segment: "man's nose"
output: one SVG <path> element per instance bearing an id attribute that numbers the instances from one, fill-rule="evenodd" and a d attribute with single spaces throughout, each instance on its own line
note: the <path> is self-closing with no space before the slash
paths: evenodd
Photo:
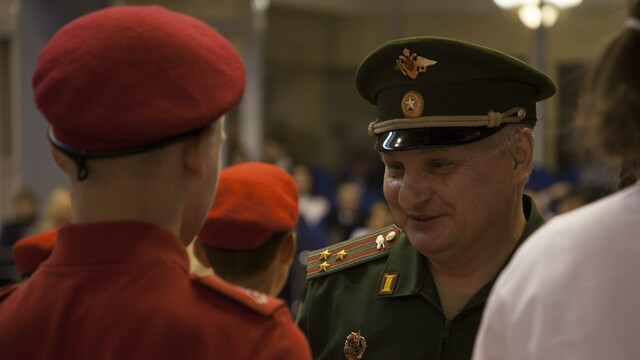
<path id="1" fill-rule="evenodd" d="M 432 185 L 428 176 L 410 173 L 407 173 L 404 178 L 398 196 L 399 205 L 406 210 L 410 210 L 420 204 L 428 201 L 432 196 Z"/>

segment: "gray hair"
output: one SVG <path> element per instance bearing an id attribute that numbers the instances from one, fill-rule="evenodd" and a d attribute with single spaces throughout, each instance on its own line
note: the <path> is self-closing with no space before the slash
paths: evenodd
<path id="1" fill-rule="evenodd" d="M 494 153 L 498 153 L 503 151 L 510 147 L 516 140 L 519 133 L 523 129 L 527 128 L 531 129 L 531 126 L 523 124 L 507 124 L 504 128 L 499 131 L 491 136 L 490 139 L 491 140 L 490 147 Z"/>

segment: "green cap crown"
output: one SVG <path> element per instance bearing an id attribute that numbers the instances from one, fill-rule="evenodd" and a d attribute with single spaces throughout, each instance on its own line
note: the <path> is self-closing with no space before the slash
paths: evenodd
<path id="1" fill-rule="evenodd" d="M 363 60 L 356 74 L 356 85 L 360 94 L 372 104 L 377 105 L 378 115 L 377 121 L 370 126 L 370 134 L 379 136 L 377 148 L 383 151 L 402 150 L 457 145 L 479 140 L 496 132 L 507 123 L 521 123 L 535 126 L 536 119 L 535 103 L 555 94 L 555 85 L 546 75 L 520 60 L 496 50 L 457 40 L 435 37 L 414 37 L 391 41 L 381 46 Z"/>

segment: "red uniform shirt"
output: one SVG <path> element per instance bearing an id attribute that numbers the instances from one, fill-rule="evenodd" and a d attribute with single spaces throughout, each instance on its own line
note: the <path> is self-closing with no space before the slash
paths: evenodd
<path id="1" fill-rule="evenodd" d="M 0 290 L 0 358 L 5 359 L 303 359 L 311 359 L 307 341 L 291 320 L 291 315 L 282 301 L 229 284 L 216 277 L 199 278 L 189 275 L 188 260 L 183 244 L 174 234 L 150 224 L 131 222 L 113 222 L 67 226 L 60 230 L 57 243 L 51 256 L 28 281 L 11 289 Z"/>

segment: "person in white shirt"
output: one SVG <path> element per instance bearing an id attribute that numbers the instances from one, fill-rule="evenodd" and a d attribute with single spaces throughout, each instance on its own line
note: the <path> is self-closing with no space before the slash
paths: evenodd
<path id="1" fill-rule="evenodd" d="M 640 291 L 640 183 L 636 180 L 640 172 L 640 57 L 640 3 L 635 2 L 624 30 L 610 41 L 590 69 L 581 96 L 575 126 L 586 148 L 594 150 L 621 165 L 620 190 L 600 200 L 553 219 L 534 234 L 521 248 L 498 279 L 487 304 L 474 350 L 474 360 L 530 359 L 640 359 L 640 311 L 638 307 Z"/>

